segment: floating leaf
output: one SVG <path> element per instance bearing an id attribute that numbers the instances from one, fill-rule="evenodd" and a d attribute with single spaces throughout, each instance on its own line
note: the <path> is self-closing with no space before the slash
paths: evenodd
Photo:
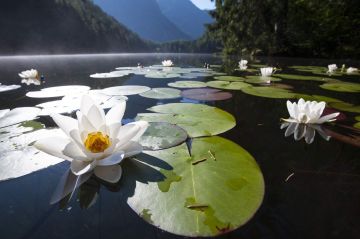
<path id="1" fill-rule="evenodd" d="M 276 82 L 281 81 L 281 79 L 273 77 L 254 76 L 247 76 L 245 80 L 245 82 L 249 83 L 258 84 L 262 84 L 266 83 L 270 81 L 271 82 Z"/>
<path id="2" fill-rule="evenodd" d="M 203 88 L 201 89 L 194 89 L 186 90 L 182 92 L 182 96 L 186 98 L 191 99 L 203 101 L 214 101 L 230 99 L 232 96 L 232 94 L 228 92 L 221 91 L 217 89 Z"/>
<path id="3" fill-rule="evenodd" d="M 264 195 L 264 180 L 260 169 L 253 157 L 244 149 L 235 143 L 220 137 L 206 137 L 192 140 L 192 155 L 190 155 L 186 144 L 165 150 L 148 152 L 138 156 L 139 160 L 146 162 L 148 155 L 170 165 L 173 170 L 166 170 L 153 167 L 165 177 L 154 182 L 144 183 L 140 181 L 136 181 L 136 187 L 128 200 L 130 207 L 148 222 L 166 231 L 179 235 L 195 237 L 216 236 L 234 230 L 243 225 L 251 219 L 261 205 Z M 137 170 L 132 166 L 133 171 L 125 176 L 123 185 L 129 186 L 138 178 L 146 178 L 146 170 Z M 131 161 L 124 165 L 124 171 L 131 170 L 125 167 L 130 166 Z"/>
<path id="4" fill-rule="evenodd" d="M 58 129 L 52 130 L 47 130 L 43 129 L 30 132 L 34 128 L 17 125 L 11 127 L 11 132 L 7 133 L 4 133 L 3 128 L 0 137 L 0 181 L 17 178 L 62 162 L 64 159 L 57 158 L 41 152 L 30 145 L 35 141 L 41 138 L 49 137 L 49 135 L 63 135 L 62 131 Z"/>
<path id="5" fill-rule="evenodd" d="M 271 82 L 270 87 L 282 89 L 288 90 L 292 90 L 294 87 L 290 85 L 286 84 L 278 83 L 272 83 Z"/>
<path id="6" fill-rule="evenodd" d="M 330 102 L 330 106 L 336 109 L 343 111 L 355 113 L 360 113 L 360 105 L 354 105 L 349 103 L 343 102 Z"/>
<path id="7" fill-rule="evenodd" d="M 208 83 L 207 81 L 207 86 L 220 89 L 235 90 L 240 90 L 247 87 L 249 87 L 252 85 L 242 82 L 237 82 L 219 81 L 209 81 Z"/>
<path id="8" fill-rule="evenodd" d="M 235 118 L 230 114 L 218 108 L 200 104 L 182 103 L 174 103 L 172 104 L 168 104 L 156 106 L 149 109 L 148 110 L 156 113 L 148 113 L 138 114 L 137 120 L 144 120 L 150 122 L 166 122 L 177 125 L 186 130 L 190 137 L 199 137 L 216 135 L 227 131 L 233 128 L 236 124 Z"/>
<path id="9" fill-rule="evenodd" d="M 326 83 L 322 85 L 320 85 L 321 88 L 334 91 L 343 92 L 357 93 L 360 92 L 360 85 L 359 83 L 341 82 L 338 82 L 334 83 Z"/>
<path id="10" fill-rule="evenodd" d="M 140 94 L 140 95 L 147 98 L 158 99 L 169 99 L 180 98 L 181 96 L 181 91 L 176 89 L 170 88 L 154 88 L 149 91 Z"/>
<path id="11" fill-rule="evenodd" d="M 55 87 L 45 88 L 39 91 L 35 91 L 29 92 L 25 95 L 28 97 L 33 98 L 46 98 L 61 97 L 66 95 L 77 94 L 83 94 L 89 91 L 91 87 L 86 86 L 76 85 L 68 85 L 66 86 L 61 86 Z"/>
<path id="12" fill-rule="evenodd" d="M 238 81 L 242 82 L 247 78 L 242 77 L 232 76 L 218 76 L 213 78 L 219 81 Z"/>
<path id="13" fill-rule="evenodd" d="M 122 77 L 130 74 L 130 71 L 126 71 L 124 70 L 122 71 L 115 71 L 107 73 L 98 73 L 90 75 L 91 78 L 97 78 L 101 79 L 112 78 Z"/>
<path id="14" fill-rule="evenodd" d="M 144 148 L 146 150 L 157 150 L 170 148 L 179 145 L 184 142 L 188 137 L 188 136 L 185 130 L 173 124 L 165 123 L 161 123 L 153 122 L 155 123 L 150 123 L 150 125 L 144 134 L 141 138 L 139 142 Z"/>
<path id="15" fill-rule="evenodd" d="M 295 80 L 312 81 L 329 82 L 333 81 L 337 81 L 337 80 L 329 78 L 327 78 L 320 76 L 308 76 L 304 75 L 286 74 L 276 74 L 275 76 L 283 79 L 290 80 Z"/>
<path id="16" fill-rule="evenodd" d="M 300 99 L 301 98 L 302 98 L 307 101 L 316 101 L 318 102 L 323 101 L 328 103 L 333 102 L 343 102 L 340 100 L 335 98 L 319 95 L 312 95 L 300 94 L 296 94 L 296 98 Z"/>
<path id="17" fill-rule="evenodd" d="M 156 72 L 152 72 L 145 75 L 146 78 L 161 79 L 176 78 L 181 76 L 180 74 L 167 72 L 157 71 Z"/>
<path id="18" fill-rule="evenodd" d="M 199 81 L 175 81 L 177 82 L 169 83 L 168 86 L 178 88 L 201 88 L 206 87 L 206 83 Z"/>
<path id="19" fill-rule="evenodd" d="M 117 86 L 106 88 L 102 90 L 101 89 L 101 93 L 112 96 L 124 96 L 140 94 L 150 90 L 152 89 L 146 86 L 132 85 L 127 85 L 125 86 Z"/>
<path id="20" fill-rule="evenodd" d="M 5 92 L 10 91 L 21 88 L 21 86 L 19 85 L 2 85 L 0 82 L 0 92 Z"/>
<path id="21" fill-rule="evenodd" d="M 243 92 L 250 95 L 268 98 L 282 98 L 287 99 L 296 98 L 296 94 L 290 91 L 283 89 L 276 88 L 272 87 L 247 87 L 242 89 Z"/>
<path id="22" fill-rule="evenodd" d="M 31 107 L 24 107 L 20 108 L 16 108 L 10 111 L 4 111 L 5 113 L 0 119 L 0 128 L 16 124 L 25 121 L 33 120 L 37 117 L 41 110 L 39 108 Z"/>

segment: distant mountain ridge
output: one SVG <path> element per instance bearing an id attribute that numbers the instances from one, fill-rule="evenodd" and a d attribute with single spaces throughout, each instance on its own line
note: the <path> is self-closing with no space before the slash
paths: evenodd
<path id="1" fill-rule="evenodd" d="M 193 39 L 197 39 L 201 37 L 204 33 L 206 29 L 205 24 L 209 24 L 213 22 L 212 18 L 207 11 L 201 10 L 196 6 L 189 0 L 157 0 L 157 1 L 162 12 L 165 16 L 177 26 L 180 30 L 184 32 L 188 35 Z"/>
<path id="2" fill-rule="evenodd" d="M 148 51 L 150 46 L 138 36 L 119 23 L 114 19 L 105 13 L 90 0 L 24 0 L 20 1 L 8 0 L 2 0 L 0 11 L 0 54 L 35 53 L 65 53 L 69 52 L 74 53 L 111 52 L 125 52 Z"/>
<path id="3" fill-rule="evenodd" d="M 164 42 L 178 40 L 189 40 L 192 38 L 177 28 L 177 26 L 164 16 L 156 0 L 94 0 L 94 2 L 101 7 L 104 11 L 135 32 L 145 39 L 157 42 Z"/>

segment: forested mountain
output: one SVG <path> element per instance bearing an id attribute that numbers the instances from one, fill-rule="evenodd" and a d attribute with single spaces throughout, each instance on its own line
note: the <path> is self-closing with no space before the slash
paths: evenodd
<path id="1" fill-rule="evenodd" d="M 148 45 L 135 34 L 102 11 L 99 7 L 94 5 L 91 0 L 23 0 L 19 1 L 9 0 L 2 0 L 0 10 L 0 54 L 38 53 L 74 53 L 107 52 L 120 52 L 149 51 Z"/>
<path id="2" fill-rule="evenodd" d="M 230 55 L 257 52 L 259 49 L 263 54 L 274 55 L 323 57 L 360 57 L 360 34 L 357 33 L 360 28 L 360 0 L 308 0 L 304 1 L 292 0 L 245 0 L 241 1 L 235 0 L 216 0 L 216 10 L 212 13 L 216 21 L 209 30 L 220 37 L 224 45 L 224 53 Z"/>
<path id="3" fill-rule="evenodd" d="M 205 24 L 213 23 L 213 20 L 207 11 L 202 11 L 189 0 L 157 0 L 157 1 L 162 12 L 165 16 L 177 26 L 180 30 L 184 32 L 188 35 L 193 39 L 198 39 L 204 34 L 206 29 Z"/>
<path id="4" fill-rule="evenodd" d="M 184 33 L 162 13 L 156 0 L 94 0 L 94 2 L 100 6 L 103 10 L 133 31 L 139 34 L 142 38 L 158 42 L 163 42 L 177 40 L 187 40 L 192 38 Z"/>

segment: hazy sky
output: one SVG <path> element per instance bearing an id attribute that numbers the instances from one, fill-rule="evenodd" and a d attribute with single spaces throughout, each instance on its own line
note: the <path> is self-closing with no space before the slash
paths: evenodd
<path id="1" fill-rule="evenodd" d="M 193 0 L 191 1 L 201 9 L 214 9 L 215 5 L 215 3 L 210 1 L 211 0 Z"/>

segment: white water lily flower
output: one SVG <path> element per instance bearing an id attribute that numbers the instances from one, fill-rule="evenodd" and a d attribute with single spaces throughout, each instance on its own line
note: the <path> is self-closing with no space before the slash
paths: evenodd
<path id="1" fill-rule="evenodd" d="M 338 68 L 336 64 L 331 64 L 329 65 L 328 66 L 328 72 L 326 73 L 330 73 L 330 74 L 335 72 Z"/>
<path id="2" fill-rule="evenodd" d="M 77 120 L 57 114 L 52 115 L 53 121 L 63 130 L 67 137 L 56 137 L 40 140 L 35 143 L 35 147 L 51 155 L 71 161 L 71 172 L 77 176 L 93 171 L 97 177 L 111 183 L 115 183 L 119 181 L 122 174 L 122 170 L 119 164 L 123 159 L 133 156 L 142 152 L 142 146 L 137 142 L 148 127 L 148 123 L 144 121 L 140 121 L 121 126 L 121 120 L 125 112 L 126 102 L 124 101 L 111 108 L 107 114 L 96 104 L 90 96 L 84 95 L 81 100 L 80 111 L 77 112 Z"/>
<path id="3" fill-rule="evenodd" d="M 27 70 L 22 72 L 18 74 L 22 79 L 21 83 L 28 85 L 32 84 L 36 85 L 40 85 L 41 84 L 39 74 L 37 70 L 33 69 L 29 70 Z"/>
<path id="4" fill-rule="evenodd" d="M 355 73 L 358 72 L 358 68 L 350 67 L 349 67 L 346 72 L 349 74 Z"/>
<path id="5" fill-rule="evenodd" d="M 262 78 L 263 77 L 268 77 L 272 76 L 273 73 L 275 73 L 275 68 L 271 67 L 267 67 L 263 68 L 260 68 Z"/>
<path id="6" fill-rule="evenodd" d="M 316 124 L 301 124 L 293 122 L 289 123 L 290 122 L 286 122 L 281 125 L 281 129 L 282 129 L 286 128 L 285 135 L 285 137 L 290 137 L 293 133 L 295 141 L 298 141 L 304 138 L 306 143 L 309 144 L 313 143 L 316 133 L 317 131 L 321 136 L 321 137 L 327 141 L 329 141 L 331 137 L 326 134 L 322 129 L 320 125 Z"/>
<path id="7" fill-rule="evenodd" d="M 303 124 L 322 124 L 322 123 L 335 121 L 336 119 L 335 118 L 341 113 L 334 113 L 321 117 L 325 108 L 326 104 L 325 102 L 307 101 L 305 103 L 305 100 L 301 98 L 296 104 L 296 102 L 292 103 L 289 101 L 287 101 L 287 108 L 290 115 L 290 119 L 284 119 L 284 121 L 289 122 L 291 122 Z"/>
<path id="8" fill-rule="evenodd" d="M 247 63 L 248 65 L 248 61 L 246 60 L 242 60 L 239 62 L 239 66 L 240 70 L 246 70 L 248 68 Z"/>
<path id="9" fill-rule="evenodd" d="M 162 60 L 162 65 L 165 67 L 170 67 L 174 66 L 173 62 L 170 60 L 164 60 L 163 62 Z"/>

